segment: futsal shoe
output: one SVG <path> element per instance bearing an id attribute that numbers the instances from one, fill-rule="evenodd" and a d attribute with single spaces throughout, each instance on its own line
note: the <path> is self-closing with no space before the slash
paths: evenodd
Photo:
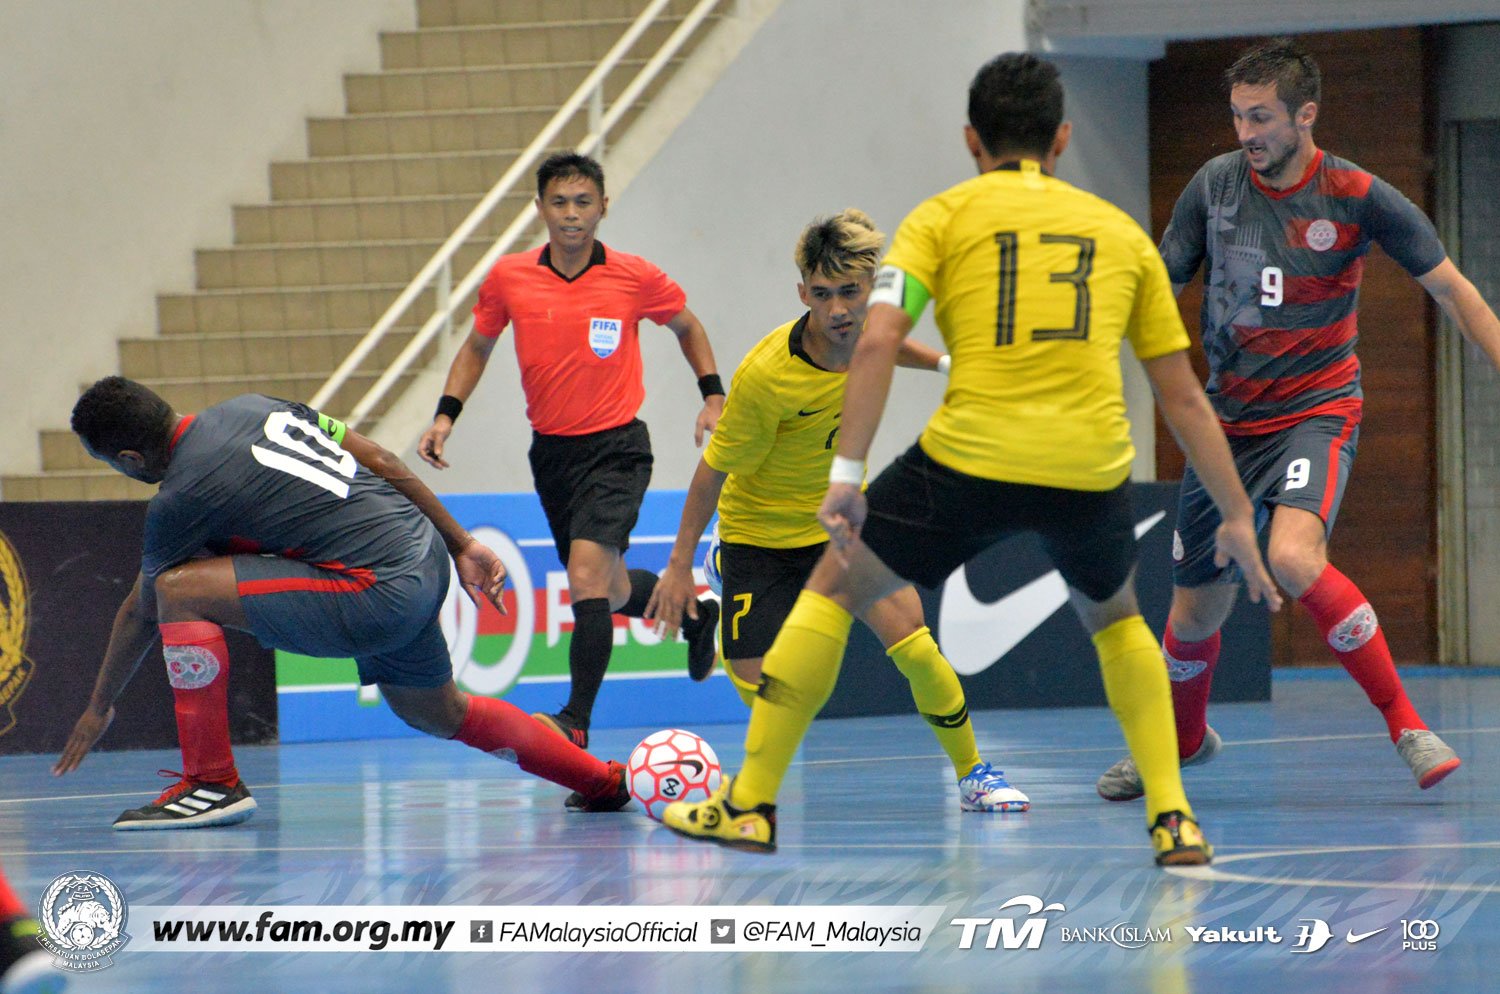
<path id="1" fill-rule="evenodd" d="M 1026 795 L 1009 784 L 1000 770 L 995 769 L 988 763 L 978 763 L 959 782 L 961 810 L 979 812 L 1024 812 L 1030 809 L 1030 801 Z"/>
<path id="2" fill-rule="evenodd" d="M 771 854 L 776 851 L 776 827 L 775 804 L 761 804 L 749 810 L 737 809 L 730 804 L 731 778 L 725 775 L 718 790 L 708 800 L 696 803 L 674 802 L 666 807 L 662 816 L 662 823 L 680 835 L 690 838 L 713 842 L 732 848 Z"/>
<path id="3" fill-rule="evenodd" d="M 1421 789 L 1430 789 L 1460 767 L 1461 761 L 1454 751 L 1436 734 L 1427 729 L 1407 729 L 1402 731 L 1396 743 L 1398 753 L 1411 769 Z"/>
<path id="4" fill-rule="evenodd" d="M 1172 810 L 1161 813 L 1149 830 L 1155 854 L 1155 863 L 1160 866 L 1206 865 L 1211 862 L 1213 849 L 1204 836 L 1196 820 L 1180 811 Z"/>
<path id="5" fill-rule="evenodd" d="M 217 783 L 194 780 L 174 771 L 161 770 L 161 775 L 181 778 L 179 782 L 168 788 L 151 804 L 124 812 L 112 823 L 115 830 L 145 830 L 198 828 L 230 825 L 248 820 L 258 805 L 241 779 L 231 788 Z"/>
<path id="6" fill-rule="evenodd" d="M 566 809 L 573 812 L 589 813 L 613 812 L 622 810 L 628 806 L 631 800 L 626 779 L 625 767 L 618 762 L 610 761 L 608 765 L 610 777 L 606 785 L 594 794 L 587 796 L 576 790 L 566 798 L 564 804 Z"/>
<path id="7" fill-rule="evenodd" d="M 688 674 L 693 681 L 702 682 L 712 673 L 717 653 L 715 638 L 720 616 L 720 604 L 714 600 L 705 598 L 698 601 L 698 613 L 697 628 L 689 638 L 688 661 Z"/>
<path id="8" fill-rule="evenodd" d="M 530 716 L 539 722 L 550 730 L 567 739 L 581 749 L 587 749 L 589 740 L 588 729 L 581 727 L 565 709 L 554 715 L 539 713 L 534 713 Z"/>
<path id="9" fill-rule="evenodd" d="M 1096 782 L 1096 790 L 1101 797 L 1109 801 L 1128 801 L 1142 797 L 1145 791 L 1141 776 L 1132 758 L 1127 756 L 1108 769 Z M 1198 749 L 1190 756 L 1180 760 L 1180 766 L 1184 768 L 1203 764 L 1214 758 L 1222 750 L 1222 738 L 1210 727 L 1206 727 L 1204 738 Z"/>
<path id="10" fill-rule="evenodd" d="M 0 994 L 55 994 L 64 990 L 67 983 L 66 977 L 54 968 L 52 956 L 38 942 L 39 926 L 35 920 L 27 917 L 18 917 L 0 923 Z"/>

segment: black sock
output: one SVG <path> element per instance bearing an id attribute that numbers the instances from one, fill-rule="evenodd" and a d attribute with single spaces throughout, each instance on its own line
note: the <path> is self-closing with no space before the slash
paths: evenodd
<path id="1" fill-rule="evenodd" d="M 613 643 L 613 624 L 607 598 L 590 598 L 573 603 L 574 624 L 569 649 L 569 661 L 571 681 L 570 697 L 564 710 L 577 721 L 580 728 L 587 730 L 593 705 L 609 664 Z"/>
<path id="2" fill-rule="evenodd" d="M 645 569 L 629 569 L 627 573 L 630 581 L 631 591 L 629 597 L 623 606 L 616 612 L 626 617 L 639 618 L 643 617 L 648 603 L 658 581 L 657 574 Z"/>

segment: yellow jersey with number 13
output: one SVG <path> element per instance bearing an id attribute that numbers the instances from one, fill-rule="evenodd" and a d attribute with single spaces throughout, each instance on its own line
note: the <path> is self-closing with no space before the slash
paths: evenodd
<path id="1" fill-rule="evenodd" d="M 977 176 L 921 203 L 901 224 L 884 263 L 925 288 L 935 302 L 935 318 L 953 361 L 943 403 L 929 421 L 919 443 L 932 459 L 973 477 L 1092 492 L 1113 489 L 1127 478 L 1133 455 L 1123 391 L 1119 349 L 1126 338 L 1142 361 L 1189 348 L 1189 341 L 1162 261 L 1151 239 L 1126 213 L 1104 200 L 1043 173 L 1032 160 Z"/>

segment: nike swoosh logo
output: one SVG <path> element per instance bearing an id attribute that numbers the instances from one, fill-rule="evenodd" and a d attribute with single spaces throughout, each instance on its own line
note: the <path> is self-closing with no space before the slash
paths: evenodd
<path id="1" fill-rule="evenodd" d="M 701 775 L 704 769 L 704 764 L 697 760 L 688 759 L 678 760 L 678 765 L 692 768 L 695 775 Z"/>
<path id="2" fill-rule="evenodd" d="M 1068 602 L 1067 586 L 1056 569 L 991 603 L 978 601 L 968 584 L 964 566 L 960 566 L 944 584 L 939 615 L 939 633 L 944 652 L 956 672 L 962 675 L 974 675 L 995 664 Z M 1159 511 L 1135 526 L 1136 539 L 1140 538 L 1164 519 L 1165 511 Z"/>
<path id="3" fill-rule="evenodd" d="M 1356 933 L 1351 930 L 1347 933 L 1346 938 L 1349 943 L 1357 943 L 1382 932 L 1387 930 L 1388 926 L 1367 932 L 1361 933 Z"/>
<path id="4" fill-rule="evenodd" d="M 803 417 L 808 417 L 823 412 L 829 408 L 825 406 L 826 407 L 809 411 L 799 409 L 796 416 Z"/>

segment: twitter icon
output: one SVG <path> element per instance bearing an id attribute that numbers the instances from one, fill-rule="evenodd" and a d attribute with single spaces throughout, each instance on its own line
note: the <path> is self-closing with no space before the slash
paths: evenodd
<path id="1" fill-rule="evenodd" d="M 711 928 L 711 944 L 732 944 L 736 942 L 736 921 L 732 919 L 712 919 L 710 924 Z"/>

